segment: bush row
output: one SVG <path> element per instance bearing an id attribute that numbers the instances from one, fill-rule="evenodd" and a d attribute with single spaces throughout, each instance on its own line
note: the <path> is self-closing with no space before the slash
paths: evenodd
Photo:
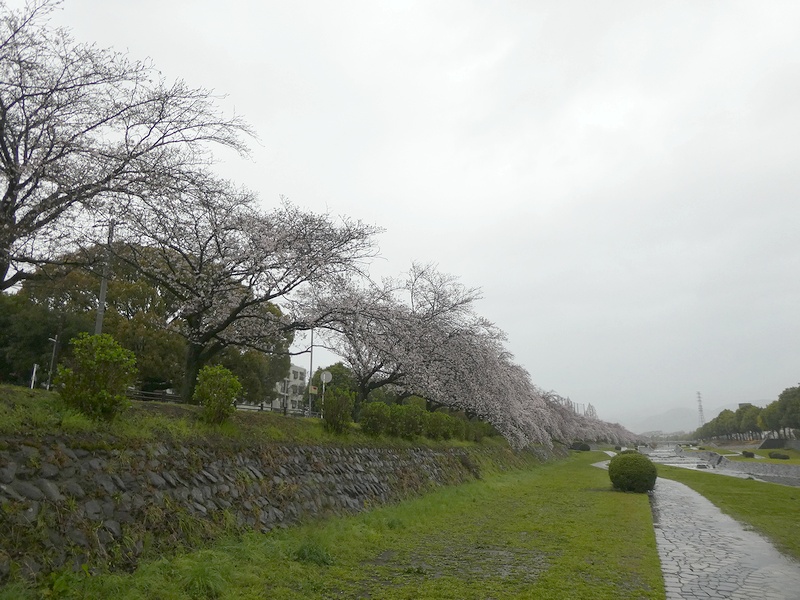
<path id="1" fill-rule="evenodd" d="M 423 436 L 437 440 L 455 439 L 479 441 L 485 436 L 494 434 L 491 426 L 482 422 L 474 422 L 442 412 L 429 412 L 417 405 L 391 405 L 381 402 L 369 402 L 362 407 L 360 423 L 362 430 L 370 436 L 384 435 L 409 439 L 419 436 Z"/>
<path id="2" fill-rule="evenodd" d="M 770 458 L 775 459 L 788 460 L 791 458 L 787 455 L 779 452 L 771 451 L 768 455 Z"/>

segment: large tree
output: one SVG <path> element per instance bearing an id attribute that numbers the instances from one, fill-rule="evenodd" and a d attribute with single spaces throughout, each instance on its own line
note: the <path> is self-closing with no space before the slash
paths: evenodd
<path id="1" fill-rule="evenodd" d="M 149 62 L 132 61 L 122 53 L 75 42 L 66 30 L 49 27 L 46 18 L 58 1 L 32 0 L 23 11 L 12 11 L 0 0 L 0 290 L 8 289 L 32 275 L 31 266 L 49 261 L 84 231 L 99 204 L 113 205 L 115 215 L 125 211 L 127 198 L 151 193 L 154 189 L 179 188 L 211 160 L 210 148 L 217 144 L 244 152 L 241 135 L 250 131 L 237 116 L 227 117 L 216 107 L 211 91 L 188 87 L 183 81 L 167 82 Z"/>
<path id="2" fill-rule="evenodd" d="M 130 213 L 125 221 L 120 223 L 118 240 L 110 247 L 116 256 L 175 299 L 175 328 L 188 341 L 182 391 L 185 398 L 190 399 L 199 368 L 230 346 L 270 353 L 285 353 L 292 333 L 319 325 L 327 316 L 307 312 L 299 303 L 310 285 L 322 289 L 334 285 L 341 278 L 360 274 L 362 262 L 376 253 L 372 238 L 380 230 L 357 221 L 304 211 L 286 201 L 269 212 L 260 209 L 252 193 L 208 176 L 180 190 L 165 189 L 155 196 L 136 199 L 145 206 Z"/>
<path id="3" fill-rule="evenodd" d="M 537 393 L 526 371 L 514 363 L 504 346 L 505 335 L 490 322 L 476 314 L 473 306 L 480 293 L 464 286 L 454 277 L 440 273 L 434 266 L 414 264 L 404 278 L 384 281 L 382 286 L 341 286 L 329 297 L 317 299 L 319 312 L 327 312 L 332 316 L 325 336 L 327 345 L 344 358 L 353 373 L 358 391 L 358 401 L 364 401 L 373 390 L 389 386 L 407 396 L 416 395 L 426 399 L 431 407 L 446 406 L 491 423 L 517 447 L 533 443 L 550 443 L 550 439 L 559 435 L 559 430 L 546 402 Z"/>
<path id="4" fill-rule="evenodd" d="M 380 284 L 344 281 L 330 290 L 322 290 L 314 295 L 313 308 L 316 315 L 325 315 L 325 328 L 322 333 L 324 344 L 343 358 L 352 372 L 357 392 L 355 410 L 376 390 L 388 386 L 401 390 L 401 395 L 417 394 L 423 387 L 436 380 L 429 367 L 431 356 L 427 351 L 437 345 L 431 341 L 436 332 L 459 327 L 471 329 L 474 315 L 472 305 L 479 296 L 478 290 L 465 288 L 456 278 L 439 272 L 434 266 L 414 263 L 404 277 L 397 279 L 387 278 Z"/>

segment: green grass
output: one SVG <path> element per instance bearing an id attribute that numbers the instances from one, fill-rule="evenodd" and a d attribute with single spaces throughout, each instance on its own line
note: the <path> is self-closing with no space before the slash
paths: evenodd
<path id="1" fill-rule="evenodd" d="M 725 476 L 664 465 L 659 465 L 659 476 L 682 482 L 701 494 L 733 518 L 752 527 L 772 541 L 783 552 L 800 560 L 800 488 Z"/>
<path id="2" fill-rule="evenodd" d="M 395 438 L 372 438 L 363 434 L 358 426 L 351 424 L 345 435 L 337 435 L 325 430 L 320 419 L 296 417 L 265 411 L 237 411 L 229 421 L 220 425 L 209 425 L 199 419 L 199 407 L 172 403 L 133 401 L 129 410 L 125 411 L 109 422 L 95 421 L 65 406 L 57 393 L 0 384 L 0 435 L 46 436 L 63 434 L 72 435 L 93 435 L 109 438 L 111 445 L 125 447 L 164 441 L 206 440 L 210 443 L 236 441 L 252 444 L 275 442 L 304 444 L 373 445 L 404 447 L 422 445 L 435 448 L 459 446 L 474 447 L 476 443 L 451 441 L 441 442 L 420 438 L 412 442 Z M 507 445 L 501 437 L 483 438 L 481 446 L 500 446 Z"/>
<path id="3" fill-rule="evenodd" d="M 603 453 L 575 453 L 563 461 L 497 475 L 457 487 L 444 488 L 423 497 L 355 516 L 281 530 L 266 535 L 252 534 L 221 541 L 201 551 L 142 565 L 134 574 L 62 575 L 58 587 L 63 598 L 93 598 L 182 600 L 191 598 L 308 600 L 327 598 L 434 599 L 574 599 L 611 600 L 665 598 L 647 495 L 613 492 L 606 472 L 590 465 L 607 457 Z M 32 592 L 17 588 L 0 598 L 31 598 Z"/>

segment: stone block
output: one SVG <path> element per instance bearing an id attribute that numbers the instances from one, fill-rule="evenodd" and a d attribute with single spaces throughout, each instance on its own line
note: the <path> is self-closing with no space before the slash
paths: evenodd
<path id="1" fill-rule="evenodd" d="M 17 480 L 11 484 L 11 488 L 20 495 L 28 499 L 37 501 L 44 499 L 44 494 L 40 488 L 29 482 Z"/>
<path id="2" fill-rule="evenodd" d="M 35 484 L 42 492 L 47 499 L 53 502 L 60 502 L 64 500 L 64 498 L 60 492 L 58 487 L 54 482 L 47 479 L 39 479 L 34 482 Z"/>

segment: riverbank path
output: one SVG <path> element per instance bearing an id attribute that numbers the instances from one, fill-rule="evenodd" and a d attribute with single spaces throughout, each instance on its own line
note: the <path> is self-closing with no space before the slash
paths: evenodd
<path id="1" fill-rule="evenodd" d="M 720 599 L 743 600 L 800 600 L 800 564 L 779 553 L 770 542 L 755 532 L 745 529 L 739 522 L 724 514 L 707 499 L 684 484 L 659 477 L 651 498 L 658 551 L 660 556 L 668 600 Z"/>

